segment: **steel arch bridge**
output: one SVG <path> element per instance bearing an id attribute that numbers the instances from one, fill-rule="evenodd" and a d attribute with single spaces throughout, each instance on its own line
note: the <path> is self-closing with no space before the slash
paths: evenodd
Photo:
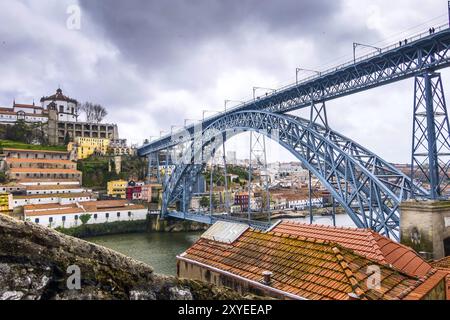
<path id="1" fill-rule="evenodd" d="M 309 170 L 314 174 L 346 211 L 357 227 L 370 228 L 380 233 L 398 240 L 399 226 L 399 204 L 413 194 L 427 196 L 427 191 L 413 184 L 407 176 L 372 152 L 337 132 L 299 117 L 290 115 L 276 114 L 265 111 L 243 111 L 226 115 L 209 125 L 202 133 L 202 138 L 193 141 L 184 156 L 185 164 L 177 165 L 165 185 L 162 212 L 166 213 L 170 205 L 177 203 L 181 211 L 186 212 L 186 204 L 190 201 L 192 187 L 212 153 L 223 141 L 245 131 L 256 131 L 276 141 L 292 153 Z M 203 163 L 194 163 L 201 152 Z"/>
<path id="2" fill-rule="evenodd" d="M 162 182 L 160 175 L 159 151 L 165 151 L 167 168 L 169 150 L 181 146 L 188 148 L 183 163 L 177 163 L 173 173 L 163 181 L 164 187 L 162 215 L 210 223 L 217 217 L 187 213 L 187 204 L 191 198 L 193 185 L 204 168 L 208 159 L 221 142 L 242 131 L 256 131 L 275 139 L 298 158 L 309 171 L 313 173 L 347 212 L 358 227 L 367 227 L 398 240 L 400 202 L 410 198 L 441 199 L 447 197 L 443 192 L 450 183 L 450 127 L 440 74 L 436 71 L 450 66 L 450 29 L 446 23 L 432 31 L 425 32 L 367 55 L 351 61 L 285 87 L 274 90 L 261 97 L 256 97 L 222 113 L 202 119 L 202 124 L 185 126 L 183 132 L 175 137 L 172 132 L 138 148 L 138 155 L 148 157 L 149 163 L 156 162 L 158 181 Z M 410 177 L 406 176 L 387 162 L 355 142 L 330 129 L 327 121 L 325 103 L 337 98 L 402 80 L 415 77 L 415 86 Z M 285 113 L 309 107 L 311 111 L 309 121 Z M 430 186 L 429 191 L 415 185 L 415 179 L 423 177 Z M 168 211 L 175 204 L 179 205 L 176 211 Z"/>

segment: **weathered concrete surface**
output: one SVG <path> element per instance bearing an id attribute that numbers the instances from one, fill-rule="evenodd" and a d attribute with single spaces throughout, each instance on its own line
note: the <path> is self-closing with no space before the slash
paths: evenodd
<path id="1" fill-rule="evenodd" d="M 450 218 L 450 201 L 422 201 L 410 200 L 401 203 L 400 208 L 400 233 L 401 243 L 409 246 L 418 252 L 424 252 L 431 253 L 433 259 L 439 259 L 445 256 L 444 247 L 444 239 L 450 237 L 450 226 L 448 222 Z"/>
<path id="2" fill-rule="evenodd" d="M 28 222 L 20 221 L 0 214 L 0 299 L 150 299 L 241 299 L 245 298 L 254 299 L 254 295 L 243 297 L 231 290 L 196 281 L 182 280 L 172 277 L 155 274 L 150 266 L 111 250 L 79 239 L 64 235 L 53 230 Z M 81 289 L 68 289 L 67 280 L 73 273 L 67 273 L 67 268 L 72 265 L 77 265 L 81 272 Z"/>

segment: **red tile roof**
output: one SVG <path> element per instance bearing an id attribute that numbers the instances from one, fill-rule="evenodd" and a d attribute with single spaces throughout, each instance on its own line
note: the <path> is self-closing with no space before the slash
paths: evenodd
<path id="1" fill-rule="evenodd" d="M 439 260 L 432 262 L 432 265 L 437 268 L 442 268 L 449 269 L 450 271 L 450 256 L 447 256 Z"/>
<path id="2" fill-rule="evenodd" d="M 14 158 L 10 157 L 5 159 L 6 162 L 11 163 L 48 163 L 52 164 L 54 163 L 59 164 L 63 164 L 76 165 L 76 162 L 70 160 L 56 159 L 46 159 L 26 158 Z"/>
<path id="3" fill-rule="evenodd" d="M 337 243 L 362 255 L 383 264 L 389 264 L 398 270 L 412 276 L 423 277 L 432 270 L 432 266 L 422 258 L 412 249 L 385 237 L 369 229 L 347 228 L 298 223 L 289 221 L 283 221 L 275 226 L 271 231 L 287 234 L 330 241 Z"/>
<path id="4" fill-rule="evenodd" d="M 70 153 L 67 151 L 46 150 L 39 149 L 41 150 L 33 149 L 29 149 L 13 148 L 7 147 L 9 148 L 3 148 L 4 151 L 19 152 L 34 153 L 32 154 L 40 153 L 44 153 L 61 154 L 66 155 Z"/>
<path id="5" fill-rule="evenodd" d="M 362 299 L 399 299 L 422 283 L 416 278 L 400 272 L 386 265 L 380 264 L 339 245 L 323 240 L 272 232 L 264 232 L 248 229 L 236 240 L 232 243 L 228 244 L 201 238 L 183 254 L 177 257 L 179 260 L 202 264 L 252 281 L 261 282 L 263 271 L 271 271 L 273 275 L 270 287 L 285 292 L 307 299 L 327 299 L 348 300 L 350 293 L 355 293 Z M 374 265 L 380 268 L 381 274 L 380 290 L 368 289 L 368 267 Z"/>
<path id="6" fill-rule="evenodd" d="M 443 280 L 444 290 L 446 289 L 447 283 L 445 279 L 448 274 L 447 272 L 441 271 L 440 270 L 433 273 L 433 274 L 426 278 L 426 281 L 424 281 L 419 285 L 414 288 L 410 288 L 410 292 L 402 300 L 418 300 L 422 299 Z M 448 288 L 447 291 L 447 300 L 449 299 L 448 294 Z M 433 297 L 430 298 L 433 299 Z"/>
<path id="7" fill-rule="evenodd" d="M 12 173 L 52 173 L 71 174 L 81 174 L 81 171 L 76 170 L 72 169 L 50 169 L 32 168 L 11 168 L 8 170 Z"/>
<path id="8" fill-rule="evenodd" d="M 450 256 L 447 256 L 439 260 L 435 261 L 430 264 L 434 265 L 432 266 L 442 271 L 447 273 L 446 282 L 446 288 L 447 300 L 450 300 Z"/>

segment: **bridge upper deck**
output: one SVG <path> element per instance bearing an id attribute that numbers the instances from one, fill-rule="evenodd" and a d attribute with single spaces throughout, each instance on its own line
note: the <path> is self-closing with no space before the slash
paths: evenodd
<path id="1" fill-rule="evenodd" d="M 349 62 L 332 68 L 294 84 L 280 88 L 273 92 L 241 104 L 223 113 L 206 118 L 201 125 L 202 130 L 227 113 L 249 110 L 265 110 L 277 113 L 284 113 L 309 106 L 313 103 L 326 101 L 401 80 L 412 77 L 427 70 L 433 71 L 450 66 L 450 30 L 447 24 L 437 28 L 435 33 L 425 32 L 367 55 L 358 58 Z M 138 148 L 138 154 L 143 156 L 175 145 L 179 142 L 172 141 L 170 134 Z M 194 132 L 194 125 L 190 125 L 184 129 L 192 136 Z"/>

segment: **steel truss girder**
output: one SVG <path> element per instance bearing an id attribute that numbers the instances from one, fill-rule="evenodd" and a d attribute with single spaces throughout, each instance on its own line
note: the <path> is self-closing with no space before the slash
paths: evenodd
<path id="1" fill-rule="evenodd" d="M 411 175 L 412 179 L 419 178 L 419 174 L 423 176 L 425 181 L 430 185 L 430 199 L 437 199 L 443 197 L 443 192 L 450 182 L 450 128 L 445 98 L 440 73 L 435 73 L 426 72 L 415 77 L 414 113 L 413 120 Z"/>
<path id="2" fill-rule="evenodd" d="M 332 194 L 349 215 L 357 227 L 370 228 L 380 233 L 398 240 L 399 222 L 398 208 L 401 201 L 409 197 L 413 193 L 427 197 L 427 191 L 412 184 L 410 178 L 376 155 L 350 139 L 318 124 L 312 124 L 307 120 L 289 115 L 284 115 L 261 111 L 249 111 L 232 113 L 222 117 L 210 125 L 203 133 L 203 139 L 199 139 L 191 144 L 191 149 L 209 155 L 203 150 L 208 147 L 216 148 L 222 142 L 214 139 L 218 132 L 222 135 L 226 132 L 227 139 L 243 131 L 251 130 L 266 134 L 269 138 L 278 137 L 278 142 L 300 160 L 307 169 L 311 171 Z M 169 205 L 179 201 L 182 197 L 184 187 L 182 182 L 186 181 L 189 190 L 203 169 L 204 164 L 191 164 L 192 162 L 177 165 L 169 180 L 164 191 L 163 204 L 163 215 L 167 212 Z M 196 157 L 193 152 L 192 160 Z"/>
<path id="3" fill-rule="evenodd" d="M 302 108 L 308 107 L 312 104 L 319 103 L 365 90 L 409 78 L 428 70 L 436 70 L 450 66 L 450 29 L 446 29 L 439 32 L 390 50 L 353 64 L 329 72 L 305 82 L 292 85 L 276 91 L 265 97 L 251 101 L 238 108 L 223 114 L 212 117 L 204 121 L 202 130 L 220 118 L 230 113 L 248 110 L 263 110 L 278 113 L 284 113 Z M 162 149 L 177 143 L 168 136 L 145 145 L 138 149 L 139 155 L 143 156 L 153 151 Z M 192 135 L 195 127 L 191 125 L 185 128 Z"/>

